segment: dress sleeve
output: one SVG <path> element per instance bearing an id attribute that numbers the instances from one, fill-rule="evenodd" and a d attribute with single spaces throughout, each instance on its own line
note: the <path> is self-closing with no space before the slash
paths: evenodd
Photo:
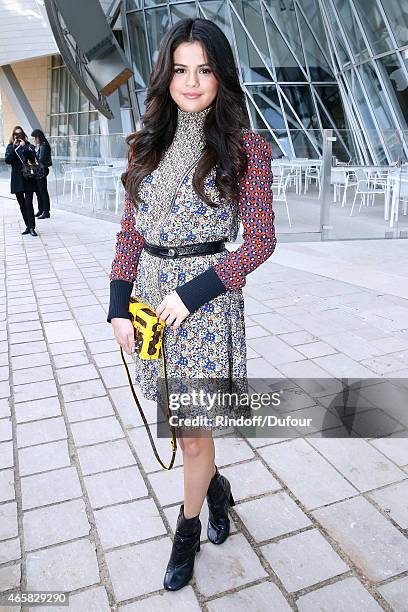
<path id="1" fill-rule="evenodd" d="M 189 311 L 193 312 L 208 301 L 229 290 L 240 290 L 245 284 L 247 275 L 258 267 L 271 256 L 275 249 L 276 243 L 274 224 L 275 215 L 272 207 L 273 197 L 272 189 L 273 177 L 271 165 L 272 157 L 269 143 L 255 132 L 249 131 L 244 133 L 243 142 L 248 159 L 247 171 L 241 183 L 239 206 L 240 214 L 244 228 L 243 237 L 243 243 L 237 250 L 230 252 L 218 263 L 186 283 L 176 288 L 176 291 Z"/>
<path id="2" fill-rule="evenodd" d="M 107 320 L 110 324 L 112 318 L 116 317 L 121 318 L 130 318 L 128 309 L 129 299 L 132 293 L 134 283 L 137 273 L 138 260 L 144 245 L 144 238 L 136 229 L 136 219 L 135 208 L 127 193 L 125 193 L 124 203 L 124 211 L 121 218 L 121 228 L 116 237 L 116 245 L 115 256 L 111 266 L 110 279 L 110 300 Z"/>

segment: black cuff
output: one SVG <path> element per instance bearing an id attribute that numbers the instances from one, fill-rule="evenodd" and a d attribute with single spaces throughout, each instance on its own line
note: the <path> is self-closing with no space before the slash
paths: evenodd
<path id="1" fill-rule="evenodd" d="M 111 319 L 115 317 L 130 319 L 129 306 L 129 300 L 133 290 L 133 282 L 118 279 L 110 281 L 110 298 L 109 309 L 107 318 L 107 322 L 111 323 Z"/>
<path id="2" fill-rule="evenodd" d="M 175 290 L 191 314 L 207 302 L 211 300 L 219 295 L 228 292 L 213 266 L 206 271 L 198 275 L 186 283 L 176 288 Z"/>

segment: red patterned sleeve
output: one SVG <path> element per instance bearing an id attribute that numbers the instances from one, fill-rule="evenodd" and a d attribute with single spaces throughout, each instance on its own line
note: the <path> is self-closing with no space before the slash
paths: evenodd
<path id="1" fill-rule="evenodd" d="M 236 250 L 231 252 L 219 263 L 214 268 L 227 290 L 236 290 L 242 288 L 246 282 L 246 275 L 253 271 L 272 255 L 275 249 L 276 241 L 274 225 L 273 196 L 272 190 L 273 176 L 271 167 L 272 157 L 269 143 L 256 133 L 248 130 L 244 136 L 244 145 L 248 158 L 248 166 L 246 174 L 241 184 L 241 193 L 239 206 L 243 227 L 243 244 Z"/>
<path id="2" fill-rule="evenodd" d="M 112 263 L 110 275 L 110 297 L 107 321 L 111 323 L 112 318 L 130 318 L 129 313 L 129 300 L 133 290 L 133 285 L 136 278 L 139 258 L 143 248 L 144 242 L 144 238 L 136 229 L 136 213 L 134 205 L 125 191 L 124 206 L 124 210 L 121 219 L 121 229 L 116 235 L 116 243 L 115 256 Z M 127 167 L 129 168 L 130 160 Z"/>
<path id="3" fill-rule="evenodd" d="M 135 229 L 135 208 L 133 203 L 129 198 L 127 193 L 125 193 L 124 206 L 124 211 L 121 218 L 121 229 L 116 235 L 116 250 L 110 273 L 110 280 L 125 280 L 133 283 L 136 277 L 138 260 L 144 244 L 144 237 Z"/>

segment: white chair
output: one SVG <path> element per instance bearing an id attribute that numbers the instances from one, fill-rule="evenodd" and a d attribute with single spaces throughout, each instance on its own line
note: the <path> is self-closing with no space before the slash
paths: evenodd
<path id="1" fill-rule="evenodd" d="M 107 200 L 107 196 L 112 193 L 117 199 L 117 176 L 110 171 L 108 172 L 99 168 L 93 169 L 92 186 L 92 210 L 95 211 L 95 203 L 97 209 L 100 205 L 101 195 L 107 208 L 108 207 Z"/>
<path id="2" fill-rule="evenodd" d="M 341 207 L 343 208 L 346 202 L 348 188 L 358 185 L 355 179 L 354 171 L 347 171 L 345 167 L 331 167 L 331 183 L 334 187 L 334 193 L 333 202 L 337 202 L 337 195 L 340 200 L 341 194 L 341 187 L 345 188 L 344 189 Z"/>
<path id="3" fill-rule="evenodd" d="M 408 177 L 403 178 L 398 176 L 391 179 L 393 191 L 392 196 L 391 210 L 390 217 L 390 228 L 392 228 L 394 224 L 394 220 L 397 224 L 399 215 L 399 205 L 402 200 L 403 204 L 403 211 L 404 217 L 407 213 L 408 203 Z"/>
<path id="4" fill-rule="evenodd" d="M 321 170 L 320 166 L 315 165 L 311 164 L 306 167 L 305 172 L 304 181 L 305 179 L 304 188 L 304 195 L 307 192 L 312 181 L 315 181 L 316 187 L 319 186 L 319 196 L 320 198 L 321 186 L 321 181 L 320 176 Z"/>
<path id="5" fill-rule="evenodd" d="M 65 194 L 65 190 L 66 182 L 72 180 L 72 174 L 71 169 L 72 171 L 72 165 L 68 163 L 62 162 L 61 166 L 64 174 L 63 183 L 63 197 Z"/>
<path id="6" fill-rule="evenodd" d="M 274 176 L 272 188 L 273 192 L 273 203 L 280 202 L 284 202 L 288 219 L 289 227 L 292 227 L 291 222 L 288 205 L 287 199 L 286 192 L 287 185 L 292 175 L 288 174 L 287 173 L 286 177 L 282 174 L 276 174 Z"/>
<path id="7" fill-rule="evenodd" d="M 93 167 L 91 166 L 89 167 L 84 168 L 84 182 L 82 188 L 82 206 L 84 203 L 84 201 L 86 190 L 89 190 L 89 202 L 91 203 L 93 200 Z"/>
<path id="8" fill-rule="evenodd" d="M 350 214 L 350 217 L 353 213 L 355 203 L 358 195 L 360 195 L 360 200 L 359 213 L 363 204 L 366 206 L 372 197 L 372 205 L 374 205 L 374 199 L 376 194 L 384 195 L 384 207 L 386 207 L 387 191 L 387 180 L 375 177 L 375 172 L 368 169 L 365 172 L 363 169 L 355 168 L 355 173 L 357 181 L 356 189 Z"/>
<path id="9" fill-rule="evenodd" d="M 73 202 L 73 197 L 74 189 L 76 197 L 79 197 L 79 191 L 81 194 L 81 201 L 82 199 L 82 194 L 86 176 L 84 167 L 74 167 L 70 169 L 71 176 L 71 180 L 70 201 Z"/>
<path id="10" fill-rule="evenodd" d="M 280 174 L 283 180 L 285 180 L 285 186 L 286 190 L 291 187 L 295 185 L 296 193 L 298 193 L 299 175 L 298 168 L 294 166 L 290 163 L 286 164 L 282 164 L 280 168 Z M 288 179 L 286 182 L 286 177 Z"/>

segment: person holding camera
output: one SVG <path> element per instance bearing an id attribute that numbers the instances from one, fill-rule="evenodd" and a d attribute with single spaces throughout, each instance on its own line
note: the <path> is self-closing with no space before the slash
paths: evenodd
<path id="1" fill-rule="evenodd" d="M 35 129 L 30 135 L 35 138 L 35 144 L 36 158 L 45 167 L 45 176 L 39 179 L 36 179 L 36 190 L 38 206 L 38 211 L 34 216 L 40 219 L 50 218 L 50 199 L 47 184 L 47 177 L 49 173 L 49 167 L 52 166 L 51 151 L 51 147 L 43 131 L 39 129 Z"/>
<path id="2" fill-rule="evenodd" d="M 35 219 L 33 205 L 33 196 L 36 186 L 36 181 L 24 177 L 23 172 L 24 164 L 35 163 L 36 158 L 34 146 L 29 142 L 26 134 L 21 126 L 15 126 L 8 144 L 5 155 L 5 162 L 11 166 L 11 181 L 10 192 L 16 196 L 26 228 L 22 233 L 23 235 L 28 234 L 34 236 L 38 235 L 35 230 Z"/>

